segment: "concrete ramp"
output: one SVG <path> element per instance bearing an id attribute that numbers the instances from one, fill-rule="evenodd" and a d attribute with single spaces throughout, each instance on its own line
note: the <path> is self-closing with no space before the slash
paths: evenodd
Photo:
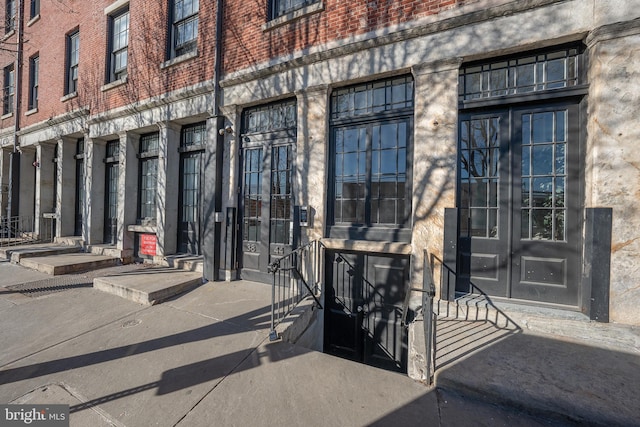
<path id="1" fill-rule="evenodd" d="M 31 257 L 27 258 L 23 257 L 20 260 L 20 265 L 51 275 L 58 275 L 89 271 L 119 265 L 119 259 L 113 257 L 83 253 L 72 253 L 70 254 L 61 254 L 49 256 L 45 256 Z"/>
<path id="2" fill-rule="evenodd" d="M 165 267 L 153 267 L 120 274 L 97 278 L 93 282 L 94 288 L 108 293 L 114 294 L 134 302 L 146 305 L 153 305 L 199 286 L 203 282 L 202 273 L 181 270 Z"/>

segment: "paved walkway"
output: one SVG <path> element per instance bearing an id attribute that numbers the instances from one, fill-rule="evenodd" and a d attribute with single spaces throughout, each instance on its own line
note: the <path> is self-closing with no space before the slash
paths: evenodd
<path id="1" fill-rule="evenodd" d="M 517 410 L 492 405 L 460 396 L 452 391 L 429 388 L 402 375 L 373 368 L 280 342 L 268 342 L 270 286 L 242 281 L 207 283 L 186 294 L 156 306 L 143 306 L 83 285 L 78 275 L 75 284 L 29 292 L 30 284 L 38 286 L 51 277 L 0 261 L 0 403 L 65 403 L 70 405 L 71 426 L 271 426 L 275 425 L 312 426 L 418 425 L 435 426 L 543 426 L 564 424 L 527 415 Z"/>

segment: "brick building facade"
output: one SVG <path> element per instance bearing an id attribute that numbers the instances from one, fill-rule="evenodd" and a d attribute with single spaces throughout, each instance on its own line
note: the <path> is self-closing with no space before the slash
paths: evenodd
<path id="1" fill-rule="evenodd" d="M 5 15 L 25 7 L 6 23 L 0 60 L 4 70 L 5 111 L 0 120 L 2 211 L 14 215 L 56 215 L 56 237 L 79 236 L 88 250 L 159 261 L 178 252 L 204 256 L 207 280 L 269 280 L 268 265 L 277 256 L 318 238 L 325 246 L 323 312 L 319 349 L 420 376 L 420 368 L 411 365 L 414 343 L 400 323 L 398 313 L 407 288 L 422 286 L 425 258 L 433 268 L 439 299 L 449 302 L 468 294 L 486 295 L 497 302 L 557 311 L 579 323 L 594 320 L 640 325 L 638 284 L 637 163 L 635 112 L 639 103 L 635 67 L 639 60 L 640 6 L 637 0 L 474 0 L 387 1 L 281 0 L 254 2 L 178 0 L 159 2 L 133 0 L 49 2 L 6 0 Z M 352 266 L 347 275 L 340 272 L 342 261 Z M 150 253 L 145 245 L 150 237 L 156 248 Z M 20 67 L 13 49 L 21 45 Z"/>

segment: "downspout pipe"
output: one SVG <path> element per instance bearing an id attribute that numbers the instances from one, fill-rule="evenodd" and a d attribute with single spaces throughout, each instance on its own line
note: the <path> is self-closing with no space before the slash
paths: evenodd
<path id="1" fill-rule="evenodd" d="M 9 169 L 9 188 L 7 206 L 7 217 L 11 218 L 19 215 L 20 176 L 20 153 L 18 149 L 19 143 L 18 133 L 20 129 L 20 124 L 22 105 L 22 90 L 24 35 L 24 0 L 19 0 L 17 11 L 17 46 L 14 83 L 14 129 L 13 148 L 10 156 Z"/>
<path id="2" fill-rule="evenodd" d="M 215 36 L 214 93 L 214 114 L 216 126 L 216 130 L 224 128 L 225 119 L 221 112 L 220 106 L 221 102 L 221 90 L 220 83 L 222 71 L 223 27 L 224 5 L 223 0 L 217 0 L 216 5 Z M 222 189 L 224 146 L 225 136 L 216 131 L 215 154 L 215 176 L 214 197 L 214 212 L 222 212 Z M 218 280 L 221 263 L 222 223 L 214 220 L 214 226 L 213 271 L 209 274 L 214 280 Z"/>

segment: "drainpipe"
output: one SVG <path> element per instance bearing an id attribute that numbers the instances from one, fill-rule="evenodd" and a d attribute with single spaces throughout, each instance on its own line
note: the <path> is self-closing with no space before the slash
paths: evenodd
<path id="1" fill-rule="evenodd" d="M 223 27 L 224 5 L 222 0 L 217 0 L 216 7 L 215 49 L 214 80 L 214 113 L 216 124 L 215 130 L 224 128 L 225 119 L 220 110 L 221 98 L 221 91 L 220 82 L 222 71 Z M 214 200 L 215 212 L 222 212 L 222 202 L 223 154 L 225 136 L 215 131 L 216 139 L 216 153 L 215 157 L 216 167 L 214 195 Z M 213 277 L 217 279 L 221 261 L 221 254 L 222 222 L 214 221 L 214 244 Z"/>
<path id="2" fill-rule="evenodd" d="M 16 12 L 17 28 L 17 48 L 14 83 L 14 130 L 13 149 L 10 155 L 9 189 L 7 205 L 7 217 L 18 216 L 19 212 L 20 178 L 19 180 L 20 168 L 20 153 L 18 149 L 19 144 L 18 133 L 20 129 L 20 124 L 22 99 L 22 72 L 23 68 L 24 18 L 24 0 L 19 0 Z"/>

